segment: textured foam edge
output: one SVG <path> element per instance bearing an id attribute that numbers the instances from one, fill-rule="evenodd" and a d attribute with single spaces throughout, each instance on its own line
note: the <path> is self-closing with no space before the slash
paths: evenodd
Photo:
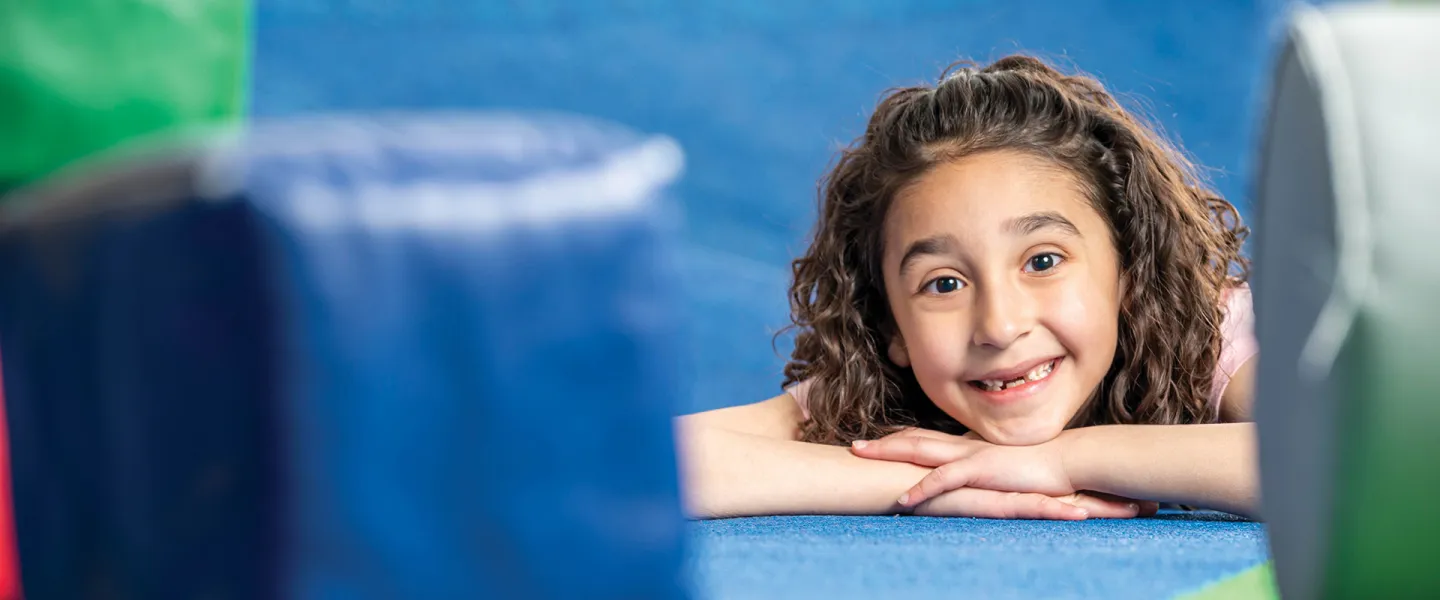
<path id="1" fill-rule="evenodd" d="M 387 151 L 474 153 L 514 157 L 528 149 L 563 147 L 576 136 L 556 135 L 582 131 L 597 132 L 612 140 L 644 140 L 647 136 L 617 123 L 576 113 L 536 110 L 476 110 L 472 111 L 399 111 L 335 112 L 255 120 L 245 129 L 246 145 L 250 151 L 275 157 L 292 158 L 319 155 L 342 155 L 351 160 L 358 160 Z M 506 144 L 497 144 L 493 133 L 505 133 Z"/>
<path id="2" fill-rule="evenodd" d="M 518 182 L 498 183 L 456 181 L 397 183 L 380 180 L 363 181 L 341 189 L 311 181 L 298 181 L 288 192 L 293 201 L 284 208 L 307 226 L 322 229 L 356 226 L 377 230 L 412 229 L 490 232 L 516 226 L 540 227 L 586 219 L 597 220 L 636 213 L 658 199 L 658 191 L 679 177 L 683 161 L 678 145 L 667 138 L 654 138 L 585 168 L 546 174 Z"/>
<path id="3" fill-rule="evenodd" d="M 685 155 L 676 141 L 664 135 L 645 136 L 614 124 L 577 115 L 539 113 L 548 127 L 526 119 L 531 113 L 417 114 L 396 113 L 360 118 L 337 115 L 278 122 L 280 126 L 261 125 L 242 140 L 212 145 L 201 161 L 196 187 L 201 199 L 218 201 L 233 197 L 247 182 L 247 157 L 291 159 L 342 159 L 360 169 L 394 151 L 517 158 L 529 153 L 542 158 L 575 141 L 552 133 L 568 130 L 555 125 L 576 125 L 629 142 L 591 164 L 545 172 L 513 182 L 466 181 L 463 175 L 445 174 L 437 182 L 399 183 L 384 178 L 357 176 L 343 186 L 299 179 L 282 191 L 291 201 L 276 207 L 306 226 L 320 230 L 359 227 L 376 230 L 419 229 L 438 231 L 491 232 L 517 226 L 537 228 L 588 219 L 599 220 L 637 213 L 663 197 L 660 192 L 681 177 Z"/>
<path id="4" fill-rule="evenodd" d="M 545 157 L 550 143 L 570 143 L 549 134 L 574 125 L 628 142 L 593 164 L 504 184 L 459 181 L 448 175 L 443 183 L 399 185 L 377 179 L 363 179 L 343 191 L 350 199 L 339 197 L 341 190 L 314 182 L 298 182 L 287 192 L 296 198 L 286 209 L 307 225 L 323 229 L 358 225 L 378 229 L 417 228 L 438 230 L 493 231 L 512 226 L 537 226 L 634 214 L 661 197 L 660 191 L 675 182 L 684 170 L 684 153 L 676 141 L 664 135 L 644 135 L 611 122 L 565 113 L 482 112 L 397 113 L 339 114 L 280 119 L 243 126 L 198 126 L 144 137 L 61 170 L 44 180 L 12 191 L 0 205 L 0 235 L 33 227 L 81 221 L 101 215 L 147 213 L 195 199 L 220 203 L 234 198 L 247 184 L 248 157 L 291 158 L 321 157 L 340 158 L 361 165 L 382 159 L 386 152 L 461 154 L 472 152 L 514 158 L 528 152 Z M 118 191 L 104 204 L 88 201 L 104 188 Z M 406 204 L 392 201 L 396 196 L 408 198 Z M 474 137 L 456 134 L 475 130 Z M 514 134 L 500 139 L 495 132 Z M 550 127 L 538 126 L 537 116 Z"/>

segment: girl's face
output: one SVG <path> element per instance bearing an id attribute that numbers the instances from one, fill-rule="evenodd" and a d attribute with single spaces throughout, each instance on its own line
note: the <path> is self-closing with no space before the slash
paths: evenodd
<path id="1" fill-rule="evenodd" d="M 1026 445 L 1047 441 L 1059 435 L 1105 377 L 1116 353 L 1121 285 L 1118 255 L 1107 225 L 1082 192 L 1080 182 L 1066 170 L 1026 154 L 989 151 L 935 167 L 896 198 L 885 221 L 883 257 L 885 289 L 899 332 L 887 351 L 899 366 L 912 368 L 922 389 L 939 408 L 993 444 Z"/>

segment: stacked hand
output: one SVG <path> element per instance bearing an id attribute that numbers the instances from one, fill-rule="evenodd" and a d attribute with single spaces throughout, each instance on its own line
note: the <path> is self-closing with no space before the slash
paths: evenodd
<path id="1" fill-rule="evenodd" d="M 858 456 L 871 459 L 907 462 L 935 469 L 899 498 L 899 504 L 917 514 L 998 518 L 1078 520 L 1088 518 L 1127 518 L 1154 514 L 1158 506 L 1152 502 L 1141 502 L 1075 489 L 1066 471 L 1059 444 L 1054 441 L 1032 446 L 1000 446 L 988 443 L 973 434 L 958 436 L 913 427 L 877 440 L 856 442 L 851 449 Z"/>

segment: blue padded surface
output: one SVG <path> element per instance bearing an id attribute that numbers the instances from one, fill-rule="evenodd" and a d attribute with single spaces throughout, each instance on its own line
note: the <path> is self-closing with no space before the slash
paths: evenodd
<path id="1" fill-rule="evenodd" d="M 259 597 L 270 595 L 278 581 L 274 566 L 282 562 L 277 538 L 276 445 L 264 442 L 272 424 L 271 311 L 261 281 L 253 224 L 240 204 L 183 207 L 142 218 L 7 233 L 0 237 L 0 347 L 4 348 L 6 412 L 10 434 L 14 509 L 24 589 L 33 598 L 82 598 L 85 591 L 104 590 L 118 598 Z"/>
<path id="2" fill-rule="evenodd" d="M 0 219 L 0 330 L 12 431 L 17 520 L 27 593 L 36 598 L 77 598 L 99 588 L 121 598 L 479 598 L 668 597 L 680 594 L 683 536 L 670 417 L 680 390 L 677 310 L 668 250 L 675 223 L 664 191 L 680 164 L 674 144 L 594 121 L 552 115 L 430 116 L 320 119 L 262 125 L 240 144 L 179 159 L 184 177 L 130 167 L 67 199 L 82 209 L 27 219 L 19 209 Z M 119 208 L 136 199 L 165 200 L 136 211 Z M 51 194 L 39 208 L 63 205 Z"/>
<path id="3" fill-rule="evenodd" d="M 249 200 L 267 223 L 284 331 L 281 360 L 297 372 L 284 380 L 280 420 L 287 425 L 293 505 L 288 524 L 297 538 L 295 597 L 655 597 L 677 592 L 681 534 L 675 460 L 668 416 L 682 387 L 674 346 L 680 326 L 667 262 L 673 218 L 662 192 L 679 171 L 679 150 L 673 144 L 592 120 L 554 115 L 329 121 L 263 129 L 245 168 Z"/>
<path id="4" fill-rule="evenodd" d="M 279 115 L 340 109 L 490 107 L 555 109 L 591 115 L 676 138 L 687 151 L 687 175 L 676 188 L 687 212 L 688 232 L 680 279 L 697 327 L 691 354 L 697 387 L 680 407 L 687 412 L 757 401 L 777 394 L 789 339 L 770 351 L 771 333 L 787 323 L 787 263 L 802 249 L 814 216 L 816 183 L 839 145 L 855 137 L 884 88 L 934 80 L 945 65 L 961 56 L 984 60 L 1019 50 L 1037 52 L 1096 74 L 1131 104 L 1141 106 L 1205 165 L 1222 193 L 1245 206 L 1261 79 L 1273 48 L 1271 32 L 1285 2 L 1278 0 L 1040 0 L 1029 2 L 930 0 L 697 0 L 689 1 L 627 0 L 492 2 L 461 0 L 256 0 L 252 107 L 257 115 Z"/>
<path id="5" fill-rule="evenodd" d="M 1075 523 L 910 517 L 763 517 L 696 522 L 691 525 L 692 568 L 701 598 L 864 598 L 980 598 L 993 599 L 1078 598 L 1153 599 L 1171 597 L 1253 566 L 1266 559 L 1263 525 L 1219 513 L 1166 511 L 1156 518 L 1119 521 L 1097 520 Z"/>

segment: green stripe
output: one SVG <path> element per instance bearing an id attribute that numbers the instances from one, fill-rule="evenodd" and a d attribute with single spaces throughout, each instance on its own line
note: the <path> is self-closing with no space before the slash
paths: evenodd
<path id="1" fill-rule="evenodd" d="M 15 185 L 38 179 L 74 161 L 112 148 L 132 138 L 189 126 L 234 123 L 244 117 L 247 90 L 250 6 L 248 0 L 0 0 L 0 182 Z"/>
<path id="2" fill-rule="evenodd" d="M 1278 600 L 1279 596 L 1276 587 L 1271 563 L 1267 563 L 1242 572 L 1234 576 L 1209 585 L 1196 592 L 1180 596 L 1177 600 Z"/>

